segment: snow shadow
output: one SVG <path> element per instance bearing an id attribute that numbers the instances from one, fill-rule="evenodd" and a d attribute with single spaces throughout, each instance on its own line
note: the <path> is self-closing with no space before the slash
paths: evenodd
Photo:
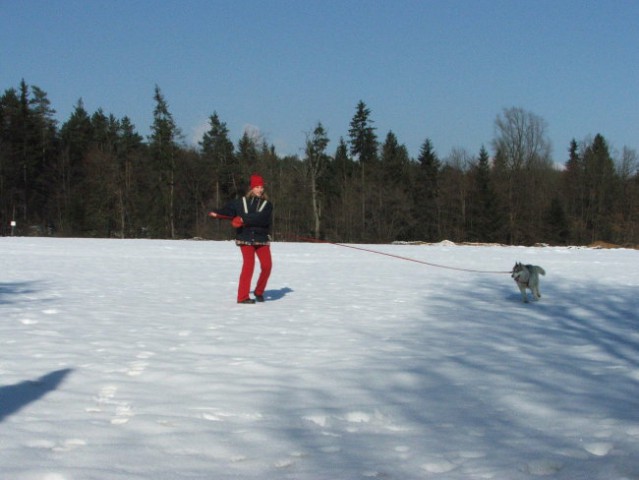
<path id="1" fill-rule="evenodd" d="M 456 432 L 469 431 L 474 433 L 475 445 L 467 444 L 466 448 L 491 445 L 503 452 L 552 455 L 553 451 L 565 449 L 579 450 L 580 442 L 610 430 L 610 425 L 626 425 L 639 423 L 639 376 L 639 339 L 634 333 L 637 329 L 639 305 L 634 287 L 605 284 L 578 285 L 568 281 L 542 282 L 542 300 L 524 304 L 515 285 L 495 279 L 486 281 L 476 289 L 449 288 L 445 295 L 430 293 L 425 301 L 425 321 L 420 330 L 413 332 L 414 350 L 420 343 L 427 354 L 408 368 L 418 378 L 437 387 L 403 393 L 404 398 L 412 398 L 415 404 L 408 402 L 404 414 L 413 417 L 416 423 L 435 426 L 448 446 L 465 444 Z M 443 428 L 437 418 L 448 419 L 453 428 Z M 397 401 L 396 393 L 388 391 L 389 401 Z M 428 320 L 446 317 L 446 322 Z"/>
<path id="2" fill-rule="evenodd" d="M 500 465 L 515 477 L 533 469 L 537 460 L 549 469 L 560 468 L 588 454 L 583 445 L 600 442 L 602 433 L 623 451 L 625 439 L 614 439 L 615 426 L 639 424 L 639 375 L 639 340 L 636 334 L 638 304 L 635 289 L 628 286 L 555 284 L 548 282 L 542 284 L 542 301 L 523 304 L 518 290 L 510 278 L 485 278 L 479 286 L 463 281 L 440 290 L 425 292 L 423 314 L 411 313 L 397 322 L 388 320 L 388 327 L 353 320 L 347 334 L 358 341 L 327 364 L 325 372 L 289 369 L 288 384 L 265 409 L 279 418 L 299 417 L 299 421 L 280 426 L 281 441 L 295 445 L 302 452 L 316 452 L 305 457 L 312 471 L 350 478 L 366 475 L 416 478 L 416 472 L 441 471 L 467 461 L 467 468 L 483 469 L 488 464 Z M 460 468 L 452 478 L 465 478 Z"/>
<path id="3" fill-rule="evenodd" d="M 270 301 L 280 300 L 288 294 L 293 292 L 294 290 L 288 287 L 284 287 L 276 290 L 270 289 L 265 291 L 265 298 Z"/>
<path id="4" fill-rule="evenodd" d="M 73 370 L 71 369 L 61 369 L 44 375 L 37 379 L 24 381 L 17 384 L 0 387 L 0 423 L 6 418 L 32 403 L 39 400 L 50 392 L 57 389 L 61 385 L 65 379 Z"/>
<path id="5" fill-rule="evenodd" d="M 0 285 L 0 305 L 16 303 L 18 298 L 22 295 L 26 295 L 38 292 L 35 282 L 2 282 Z"/>

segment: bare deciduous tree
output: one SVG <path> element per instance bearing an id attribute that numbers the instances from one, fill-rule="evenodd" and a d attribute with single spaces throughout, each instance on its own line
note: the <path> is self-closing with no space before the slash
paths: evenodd
<path id="1" fill-rule="evenodd" d="M 499 187 L 508 208 L 509 243 L 530 242 L 528 229 L 521 227 L 532 221 L 540 222 L 543 210 L 548 206 L 549 198 L 547 194 L 546 173 L 552 169 L 551 146 L 546 134 L 546 122 L 537 115 L 519 108 L 510 108 L 503 111 L 495 120 L 495 137 L 492 143 L 495 151 L 496 165 L 501 183 Z"/>

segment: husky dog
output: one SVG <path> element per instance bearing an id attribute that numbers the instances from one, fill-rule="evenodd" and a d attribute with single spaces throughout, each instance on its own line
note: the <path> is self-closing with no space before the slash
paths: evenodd
<path id="1" fill-rule="evenodd" d="M 517 262 L 513 268 L 511 276 L 517 284 L 521 293 L 523 302 L 527 303 L 528 301 L 526 289 L 530 289 L 535 300 L 538 300 L 541 296 L 539 289 L 539 274 L 545 275 L 545 272 L 543 268 L 539 266 L 529 265 L 525 265 L 519 262 Z"/>

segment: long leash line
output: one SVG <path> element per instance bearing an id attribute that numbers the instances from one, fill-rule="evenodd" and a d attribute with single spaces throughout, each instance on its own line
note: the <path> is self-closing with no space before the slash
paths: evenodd
<path id="1" fill-rule="evenodd" d="M 510 271 L 490 271 L 470 269 L 455 267 L 428 262 L 408 257 L 401 256 L 380 251 L 352 245 L 322 240 L 310 237 L 305 237 L 294 235 L 289 235 L 287 236 L 293 239 L 313 243 L 320 243 L 333 245 L 341 247 L 348 248 L 390 257 L 438 268 L 475 273 L 498 274 L 510 274 Z M 222 219 L 230 219 L 233 217 L 222 215 L 218 215 L 217 218 Z"/>
<path id="2" fill-rule="evenodd" d="M 386 256 L 394 258 L 430 266 L 433 267 L 458 271 L 462 271 L 476 273 L 501 274 L 510 274 L 510 271 L 490 271 L 470 269 L 455 267 L 433 263 L 420 260 L 408 257 L 397 255 L 357 246 L 317 239 L 309 237 L 302 237 L 293 235 L 291 237 L 298 240 L 316 243 L 323 243 L 367 252 Z"/>

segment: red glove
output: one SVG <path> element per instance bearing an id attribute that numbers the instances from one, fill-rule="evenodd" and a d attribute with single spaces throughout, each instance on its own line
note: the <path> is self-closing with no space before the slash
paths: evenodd
<path id="1" fill-rule="evenodd" d="M 242 218 L 239 216 L 237 216 L 232 219 L 231 223 L 234 228 L 238 228 L 242 227 L 243 223 L 244 223 Z"/>

